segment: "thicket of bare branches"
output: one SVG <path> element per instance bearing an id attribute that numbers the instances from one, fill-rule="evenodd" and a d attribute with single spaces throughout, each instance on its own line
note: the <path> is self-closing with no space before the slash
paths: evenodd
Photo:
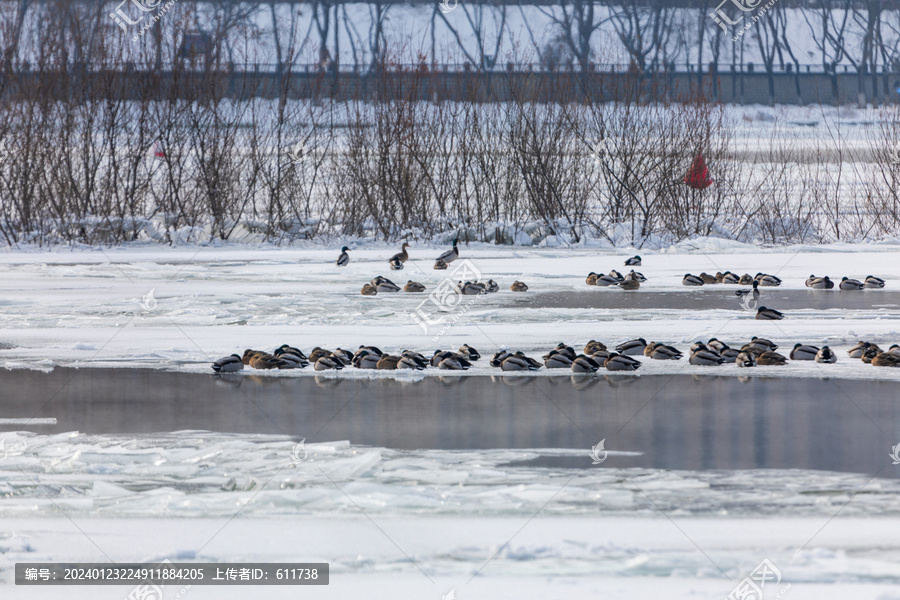
<path id="1" fill-rule="evenodd" d="M 724 107 L 699 97 L 685 104 L 650 101 L 667 95 L 647 90 L 640 69 L 611 83 L 590 72 L 571 85 L 584 86 L 578 103 L 537 103 L 526 100 L 560 91 L 533 89 L 501 102 L 432 102 L 430 67 L 423 63 L 397 78 L 398 68 L 384 69 L 377 81 L 379 101 L 292 98 L 290 69 L 267 94 L 258 94 L 249 81 L 231 78 L 228 90 L 217 75 L 241 48 L 212 52 L 201 65 L 190 57 L 174 58 L 191 24 L 188 12 L 167 14 L 174 33 L 151 47 L 140 67 L 147 76 L 124 79 L 123 51 L 110 36 L 86 34 L 100 17 L 92 12 L 83 23 L 47 4 L 30 79 L 0 79 L 0 236 L 7 244 L 68 242 L 109 244 L 142 239 L 168 243 L 236 238 L 282 242 L 305 238 L 372 237 L 390 239 L 460 234 L 465 239 L 512 243 L 555 236 L 569 242 L 601 237 L 616 243 L 672 242 L 700 235 L 720 235 L 768 243 L 863 239 L 897 234 L 900 228 L 898 121 L 895 114 L 868 131 L 877 156 L 864 156 L 836 131 L 829 141 L 801 142 L 775 123 L 761 152 L 737 145 Z M 685 174 L 700 153 L 708 162 L 714 183 L 703 191 L 684 185 Z M 223 40 L 244 22 L 241 15 L 223 10 L 214 38 Z M 590 90 L 606 85 L 615 102 L 596 102 Z M 289 62 L 298 52 L 289 35 L 278 52 Z M 590 13 L 559 16 L 593 27 Z M 77 40 L 81 61 L 71 61 L 71 44 L 59 40 Z M 92 69 L 91 86 L 78 84 L 86 69 Z M 556 85 L 553 79 L 536 78 L 533 85 Z M 297 28 L 293 19 L 282 27 Z"/>

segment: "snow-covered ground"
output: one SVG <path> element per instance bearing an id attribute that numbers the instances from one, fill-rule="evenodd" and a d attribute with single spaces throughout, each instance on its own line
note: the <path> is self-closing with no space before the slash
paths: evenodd
<path id="1" fill-rule="evenodd" d="M 640 270 L 649 280 L 634 292 L 585 285 L 588 272 L 627 271 L 622 262 L 637 251 L 594 247 L 521 248 L 480 245 L 461 249 L 482 280 L 492 278 L 500 284 L 500 292 L 482 297 L 458 297 L 438 308 L 428 297 L 447 278 L 475 279 L 471 273 L 432 270 L 433 259 L 444 249 L 414 246 L 404 271 L 390 271 L 386 260 L 397 248 L 368 243 L 351 250 L 351 264 L 343 269 L 334 265 L 339 250 L 226 247 L 161 248 L 155 245 L 89 251 L 9 252 L 0 255 L 0 343 L 14 347 L 0 351 L 0 359 L 7 368 L 49 369 L 55 366 L 129 366 L 208 372 L 211 360 L 249 348 L 270 350 L 286 342 L 309 352 L 313 347 L 356 349 L 360 344 L 377 345 L 387 352 L 410 348 L 430 356 L 436 348 L 455 349 L 467 342 L 486 356 L 502 348 L 519 349 L 538 357 L 562 341 L 580 349 L 591 338 L 611 345 L 636 337 L 673 344 L 685 350 L 695 341 L 716 337 L 736 347 L 756 336 L 774 339 L 786 353 L 796 342 L 831 346 L 840 356 L 838 364 L 792 363 L 783 368 L 694 367 L 683 361 L 645 361 L 640 373 L 717 373 L 900 379 L 900 369 L 879 369 L 848 358 L 845 350 L 862 339 L 887 347 L 900 341 L 900 309 L 881 299 L 900 282 L 900 244 L 791 247 L 766 250 L 716 239 L 687 242 L 662 251 L 644 252 Z M 685 273 L 721 271 L 740 273 L 768 272 L 784 279 L 781 289 L 805 290 L 804 281 L 811 273 L 835 278 L 875 275 L 888 280 L 885 290 L 807 292 L 811 294 L 862 294 L 862 309 L 791 310 L 783 321 L 758 321 L 732 293 L 741 286 L 707 286 L 722 298 L 720 305 L 691 308 L 621 309 L 620 294 L 682 294 L 691 291 L 680 283 Z M 531 307 L 535 295 L 585 291 L 597 296 L 592 308 Z M 361 286 L 377 275 L 387 276 L 402 286 L 410 279 L 427 285 L 426 293 L 360 295 Z M 518 279 L 530 286 L 525 294 L 510 292 L 509 285 Z M 469 374 L 497 372 L 481 361 Z M 348 368 L 336 376 L 376 376 Z M 266 374 L 273 376 L 305 376 L 308 370 Z M 604 299 L 614 299 L 613 307 L 603 308 Z M 389 374 L 411 378 L 422 374 Z M 759 304 L 766 305 L 765 287 Z"/>

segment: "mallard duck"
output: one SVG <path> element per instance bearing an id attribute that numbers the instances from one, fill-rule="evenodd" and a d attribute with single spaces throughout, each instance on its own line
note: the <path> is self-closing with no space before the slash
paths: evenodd
<path id="1" fill-rule="evenodd" d="M 895 344 L 891 346 L 887 352 L 896 356 L 900 357 L 900 347 L 896 344 Z"/>
<path id="2" fill-rule="evenodd" d="M 627 277 L 629 276 L 636 280 L 642 283 L 647 281 L 647 279 L 642 273 L 631 270 Z"/>
<path id="3" fill-rule="evenodd" d="M 864 284 L 866 288 L 874 289 L 881 288 L 885 287 L 885 280 L 871 275 L 867 275 L 865 279 Z"/>
<path id="4" fill-rule="evenodd" d="M 469 368 L 469 364 L 463 361 L 457 356 L 449 356 L 442 359 L 438 364 L 438 368 L 444 370 L 466 370 Z"/>
<path id="5" fill-rule="evenodd" d="M 598 361 L 591 357 L 585 356 L 584 354 L 580 354 L 571 362 L 571 370 L 575 373 L 595 373 L 602 366 Z"/>
<path id="6" fill-rule="evenodd" d="M 873 366 L 886 367 L 900 367 L 900 357 L 890 353 L 882 352 L 872 358 L 871 363 Z"/>
<path id="7" fill-rule="evenodd" d="M 707 345 L 700 341 L 698 341 L 691 345 L 690 350 L 691 354 L 701 350 L 710 350 L 718 354 L 717 350 L 711 350 Z M 647 351 L 645 347 L 645 356 Z"/>
<path id="8" fill-rule="evenodd" d="M 384 281 L 375 286 L 378 293 L 395 293 L 400 291 L 401 289 L 399 286 L 390 281 Z"/>
<path id="9" fill-rule="evenodd" d="M 389 261 L 394 269 L 394 262 L 400 264 L 399 268 L 402 269 L 404 263 L 408 260 L 409 256 L 407 250 L 410 245 L 407 243 L 403 243 L 401 248 L 401 252 L 396 254 L 392 256 Z"/>
<path id="10" fill-rule="evenodd" d="M 491 293 L 495 293 L 499 291 L 500 287 L 493 279 L 489 279 L 487 283 L 487 292 Z"/>
<path id="11" fill-rule="evenodd" d="M 402 357 L 401 356 L 385 354 L 381 356 L 376 364 L 376 370 L 395 370 L 397 369 Z"/>
<path id="12" fill-rule="evenodd" d="M 345 266 L 349 264 L 349 257 L 348 252 L 350 249 L 346 246 L 342 246 L 341 253 L 338 258 L 336 262 L 337 266 L 341 267 Z"/>
<path id="13" fill-rule="evenodd" d="M 272 355 L 277 355 L 279 350 L 283 352 L 294 354 L 296 356 L 306 360 L 307 356 L 299 349 L 291 346 L 287 344 L 283 344 L 277 348 L 273 351 Z"/>
<path id="14" fill-rule="evenodd" d="M 505 358 L 500 365 L 502 370 L 507 371 L 534 370 L 540 369 L 542 365 L 536 360 L 526 356 L 520 351 L 518 351 L 513 354 Z"/>
<path id="15" fill-rule="evenodd" d="M 565 354 L 554 349 L 544 356 L 544 363 L 547 368 L 571 368 L 574 359 Z"/>
<path id="16" fill-rule="evenodd" d="M 622 355 L 628 356 L 629 355 L 642 355 L 647 344 L 645 338 L 638 338 L 624 342 L 616 346 L 616 351 Z"/>
<path id="17" fill-rule="evenodd" d="M 757 364 L 761 366 L 782 366 L 787 364 L 787 358 L 777 352 L 769 351 L 765 351 L 756 357 Z"/>
<path id="18" fill-rule="evenodd" d="M 423 284 L 409 280 L 405 286 L 404 285 L 403 292 L 416 293 L 424 292 L 426 288 Z"/>
<path id="19" fill-rule="evenodd" d="M 641 367 L 641 362 L 628 356 L 612 353 L 604 362 L 604 366 L 607 370 L 614 371 L 634 371 Z"/>
<path id="20" fill-rule="evenodd" d="M 625 261 L 625 266 L 641 266 L 642 262 L 641 257 L 637 255 L 634 255 L 636 256 L 630 258 Z"/>
<path id="21" fill-rule="evenodd" d="M 717 278 L 704 272 L 703 272 L 698 276 L 703 282 L 705 284 L 717 284 L 718 282 Z"/>
<path id="22" fill-rule="evenodd" d="M 740 353 L 739 350 L 727 347 L 719 352 L 720 356 L 726 361 L 724 362 L 732 363 L 736 361 L 737 357 Z"/>
<path id="23" fill-rule="evenodd" d="M 823 346 L 817 353 L 815 358 L 815 362 L 820 363 L 837 363 L 837 357 L 835 353 L 827 346 Z"/>
<path id="24" fill-rule="evenodd" d="M 855 279 L 851 279 L 846 276 L 842 278 L 840 285 L 840 290 L 847 291 L 856 291 L 861 290 L 865 287 L 863 283 Z"/>
<path id="25" fill-rule="evenodd" d="M 481 357 L 477 350 L 467 344 L 465 344 L 459 348 L 458 352 L 464 357 L 473 362 L 479 360 Z"/>
<path id="26" fill-rule="evenodd" d="M 354 355 L 354 362 L 360 354 L 364 351 L 371 355 L 380 356 L 384 354 L 378 347 L 370 346 L 360 345 L 358 349 Z"/>
<path id="27" fill-rule="evenodd" d="M 335 370 L 342 370 L 344 366 L 343 362 L 337 358 L 329 354 L 329 355 L 322 356 L 315 361 L 314 368 L 316 371 Z"/>
<path id="28" fill-rule="evenodd" d="M 458 353 L 440 350 L 436 350 L 430 360 L 431 365 L 434 367 L 438 367 L 442 361 L 448 358 L 454 358 L 459 361 L 463 368 L 468 369 L 471 365 L 468 359 Z"/>
<path id="29" fill-rule="evenodd" d="M 600 275 L 595 279 L 595 283 L 593 285 L 604 287 L 612 286 L 616 286 L 619 284 L 619 280 L 615 277 L 610 275 Z"/>
<path id="30" fill-rule="evenodd" d="M 441 262 L 448 264 L 456 260 L 459 256 L 459 250 L 457 246 L 458 238 L 455 238 L 452 243 L 452 248 L 448 250 L 443 253 L 436 259 L 436 263 Z"/>
<path id="31" fill-rule="evenodd" d="M 749 346 L 760 349 L 762 351 L 770 350 L 775 351 L 779 346 L 770 340 L 753 336 L 748 344 Z"/>
<path id="32" fill-rule="evenodd" d="M 725 359 L 718 354 L 708 349 L 701 349 L 692 353 L 689 359 L 689 363 L 692 365 L 709 366 L 717 366 L 726 362 Z"/>
<path id="33" fill-rule="evenodd" d="M 482 295 L 487 293 L 485 284 L 477 282 L 473 282 L 466 281 L 460 288 L 460 293 L 464 295 Z"/>
<path id="34" fill-rule="evenodd" d="M 652 349 L 648 355 L 645 348 L 644 354 L 650 358 L 656 360 L 678 360 L 683 357 L 682 353 L 674 347 L 662 344 L 654 344 Z M 646 348 L 650 348 L 649 344 Z"/>
<path id="35" fill-rule="evenodd" d="M 682 283 L 686 286 L 700 286 L 704 285 L 704 280 L 701 278 L 690 274 L 686 274 L 683 279 Z"/>
<path id="36" fill-rule="evenodd" d="M 430 359 L 426 358 L 423 354 L 413 351 L 405 349 L 401 351 L 400 355 L 406 357 L 412 358 L 424 365 L 430 364 Z"/>
<path id="37" fill-rule="evenodd" d="M 815 360 L 818 355 L 820 348 L 814 346 L 797 343 L 790 352 L 790 359 L 795 361 L 804 360 L 811 361 Z"/>
<path id="38" fill-rule="evenodd" d="M 735 291 L 735 295 L 739 297 L 752 296 L 754 300 L 758 300 L 760 293 L 758 286 L 760 284 L 755 279 L 752 283 L 752 289 L 741 289 Z"/>
<path id="39" fill-rule="evenodd" d="M 554 349 L 558 352 L 565 354 L 568 358 L 573 359 L 576 357 L 576 353 L 574 349 L 564 343 L 560 342 Z"/>
<path id="40" fill-rule="evenodd" d="M 381 355 L 373 354 L 364 349 L 358 351 L 354 356 L 353 364 L 356 368 L 363 369 L 377 369 L 377 364 L 381 357 Z"/>
<path id="41" fill-rule="evenodd" d="M 320 347 L 315 347 L 310 353 L 308 360 L 314 364 L 319 358 L 331 355 L 331 352 Z"/>
<path id="42" fill-rule="evenodd" d="M 848 353 L 851 358 L 862 358 L 863 354 L 868 348 L 873 347 L 876 349 L 876 353 L 881 352 L 880 348 L 878 346 L 865 341 L 859 341 L 855 346 L 848 350 Z"/>
<path id="43" fill-rule="evenodd" d="M 735 360 L 735 362 L 738 367 L 754 367 L 757 365 L 756 356 L 753 352 L 747 352 L 743 351 L 738 354 Z"/>
<path id="44" fill-rule="evenodd" d="M 340 348 L 336 348 L 330 355 L 339 360 L 346 366 L 351 365 L 353 358 L 353 353 L 346 350 Z"/>
<path id="45" fill-rule="evenodd" d="M 597 284 L 597 280 L 600 276 L 596 273 L 592 272 L 590 272 L 585 281 L 587 285 L 592 286 L 596 286 Z"/>
<path id="46" fill-rule="evenodd" d="M 528 290 L 528 286 L 523 282 L 519 281 L 515 281 L 511 286 L 511 291 L 516 292 L 525 292 Z"/>
<path id="47" fill-rule="evenodd" d="M 391 270 L 403 270 L 404 266 L 400 260 L 392 257 L 389 261 L 389 266 Z"/>
<path id="48" fill-rule="evenodd" d="M 293 368 L 305 368 L 310 364 L 307 358 L 299 356 L 291 352 L 279 348 L 275 350 L 273 355 L 278 358 L 288 363 Z"/>
<path id="49" fill-rule="evenodd" d="M 591 357 L 602 365 L 605 360 L 613 353 L 605 349 L 601 350 L 599 349 L 589 354 Z"/>
<path id="50" fill-rule="evenodd" d="M 240 355 L 236 354 L 232 354 L 232 355 L 221 358 L 216 361 L 212 364 L 212 369 L 216 372 L 229 373 L 243 370 L 244 364 Z"/>
<path id="51" fill-rule="evenodd" d="M 445 262 L 441 260 L 437 260 L 433 268 L 436 270 L 445 270 L 448 268 L 448 264 Z"/>
<path id="52" fill-rule="evenodd" d="M 258 355 L 265 356 L 273 356 L 266 352 L 250 349 L 246 349 L 242 357 L 242 363 L 249 366 L 253 358 Z"/>
<path id="53" fill-rule="evenodd" d="M 779 320 L 784 319 L 784 314 L 779 311 L 761 306 L 758 310 L 755 318 L 758 320 Z"/>
<path id="54" fill-rule="evenodd" d="M 377 288 L 369 283 L 365 283 L 361 290 L 361 294 L 368 296 L 373 296 L 377 295 Z"/>
<path id="55" fill-rule="evenodd" d="M 499 367 L 504 359 L 511 355 L 508 351 L 504 350 L 500 350 L 493 355 L 489 363 L 493 367 Z"/>
<path id="56" fill-rule="evenodd" d="M 821 277 L 817 277 L 813 275 L 809 275 L 811 276 L 806 280 L 805 285 L 812 289 L 833 289 L 835 284 L 828 276 Z"/>
<path id="57" fill-rule="evenodd" d="M 401 369 L 424 370 L 427 364 L 424 360 L 419 360 L 416 356 L 401 354 L 396 365 L 396 369 Z"/>
<path id="58" fill-rule="evenodd" d="M 768 286 L 770 287 L 779 286 L 782 284 L 782 280 L 776 276 L 762 273 L 757 273 L 754 280 L 758 281 L 760 286 Z"/>
<path id="59" fill-rule="evenodd" d="M 745 274 L 740 277 L 740 278 L 738 282 L 740 285 L 750 285 L 753 281 L 753 276 L 752 278 L 749 274 Z"/>
<path id="60" fill-rule="evenodd" d="M 584 347 L 584 353 L 587 355 L 592 355 L 598 351 L 604 351 L 608 348 L 606 345 L 600 342 L 594 340 L 590 340 Z"/>
<path id="61" fill-rule="evenodd" d="M 293 368 L 288 363 L 270 354 L 262 352 L 257 352 L 251 356 L 249 364 L 252 368 L 262 370 Z"/>
<path id="62" fill-rule="evenodd" d="M 860 358 L 865 364 L 870 364 L 875 357 L 882 353 L 877 346 L 871 345 L 864 350 Z"/>
<path id="63" fill-rule="evenodd" d="M 720 272 L 717 272 L 715 276 L 717 285 L 718 284 L 722 284 L 724 282 L 725 274 L 719 271 Z"/>
<path id="64" fill-rule="evenodd" d="M 719 353 L 720 353 L 724 350 L 729 348 L 729 346 L 723 342 L 720 341 L 716 338 L 710 338 L 706 344 L 709 348 Z"/>
<path id="65" fill-rule="evenodd" d="M 613 277 L 617 282 L 621 282 L 624 280 L 624 276 L 616 270 L 611 270 L 608 276 Z"/>
<path id="66" fill-rule="evenodd" d="M 639 289 L 640 285 L 640 281 L 634 278 L 629 273 L 619 284 L 620 289 L 631 291 Z"/>
<path id="67" fill-rule="evenodd" d="M 730 271 L 726 271 L 723 277 L 722 284 L 738 284 L 740 281 L 740 277 Z"/>

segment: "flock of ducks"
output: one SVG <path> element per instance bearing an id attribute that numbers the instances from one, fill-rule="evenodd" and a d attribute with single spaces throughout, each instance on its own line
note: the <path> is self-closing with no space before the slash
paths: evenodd
<path id="1" fill-rule="evenodd" d="M 412 293 L 420 293 L 426 291 L 426 285 L 410 280 L 402 288 L 384 276 L 378 276 L 369 282 L 364 284 L 361 291 L 362 295 L 373 296 L 379 293 L 395 293 L 401 291 Z M 455 291 L 462 295 L 479 295 L 498 292 L 501 287 L 492 278 L 486 282 L 472 281 L 458 282 Z M 528 286 L 520 281 L 515 281 L 509 288 L 514 292 L 524 292 L 528 290 Z"/>
<path id="2" fill-rule="evenodd" d="M 423 370 L 429 367 L 457 371 L 469 369 L 482 355 L 467 343 L 455 351 L 435 350 L 430 358 L 409 349 L 392 356 L 376 347 L 362 345 L 354 352 L 338 348 L 332 351 L 316 347 L 308 355 L 296 348 L 284 343 L 271 353 L 247 348 L 243 355 L 233 354 L 213 362 L 212 369 L 219 373 L 230 373 L 243 370 L 245 366 L 260 370 L 304 368 L 312 364 L 316 371 L 340 370 L 351 366 L 360 369 L 395 370 L 404 369 Z M 604 343 L 592 340 L 586 344 L 582 353 L 561 342 L 542 357 L 543 363 L 518 351 L 500 350 L 491 357 L 489 364 L 504 371 L 534 371 L 544 367 L 548 369 L 569 369 L 575 373 L 594 373 L 603 368 L 610 371 L 635 371 L 643 364 L 633 356 L 641 355 L 652 360 L 680 360 L 685 354 L 673 346 L 638 338 L 621 343 L 610 351 Z M 738 350 L 713 337 L 705 343 L 699 341 L 690 346 L 688 362 L 692 365 L 715 366 L 734 363 L 739 367 L 782 366 L 790 361 L 812 361 L 825 364 L 837 363 L 837 355 L 827 346 L 819 347 L 797 343 L 786 357 L 776 351 L 779 346 L 770 340 L 754 336 Z M 848 351 L 850 358 L 860 358 L 864 363 L 885 367 L 900 367 L 900 346 L 894 345 L 884 352 L 875 344 L 861 341 Z"/>
<path id="3" fill-rule="evenodd" d="M 458 238 L 455 238 L 452 243 L 452 248 L 444 252 L 435 260 L 434 269 L 439 270 L 446 270 L 449 264 L 456 260 L 459 256 L 458 242 Z M 389 258 L 388 261 L 391 270 L 403 270 L 405 262 L 409 261 L 409 255 L 407 249 L 411 245 L 408 243 L 403 243 L 400 252 Z M 336 265 L 340 267 L 346 266 L 350 263 L 350 258 L 348 253 L 351 249 L 346 246 L 342 246 L 341 253 L 336 261 Z"/>

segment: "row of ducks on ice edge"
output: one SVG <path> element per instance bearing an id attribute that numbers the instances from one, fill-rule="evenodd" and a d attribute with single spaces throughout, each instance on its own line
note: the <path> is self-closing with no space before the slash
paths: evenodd
<path id="1" fill-rule="evenodd" d="M 317 347 L 307 355 L 299 349 L 283 344 L 271 353 L 247 349 L 242 356 L 234 354 L 216 361 L 211 367 L 217 372 L 228 373 L 243 370 L 245 366 L 262 370 L 303 368 L 312 364 L 317 371 L 338 370 L 351 366 L 361 369 L 391 370 L 404 369 L 422 370 L 430 366 L 444 370 L 466 370 L 481 358 L 480 352 L 467 344 L 455 351 L 435 350 L 430 358 L 414 351 L 404 350 L 395 355 L 382 352 L 378 347 L 361 345 L 355 353 L 338 348 L 332 351 Z M 601 342 L 590 340 L 579 354 L 570 346 L 560 343 L 543 356 L 543 364 L 519 351 L 500 350 L 491 357 L 490 365 L 505 371 L 532 371 L 542 368 L 567 368 L 576 373 L 593 373 L 602 368 L 612 371 L 636 371 L 642 363 L 632 356 L 640 355 L 656 360 L 680 360 L 684 354 L 673 346 L 637 338 L 618 344 L 612 352 Z M 739 367 L 782 366 L 790 360 L 832 364 L 837 362 L 837 355 L 827 346 L 819 347 L 797 343 L 787 357 L 775 351 L 779 347 L 774 342 L 754 336 L 738 350 L 713 337 L 706 343 L 698 341 L 690 347 L 689 364 L 701 366 L 717 366 L 731 362 Z M 886 352 L 873 343 L 862 341 L 848 351 L 849 356 L 875 366 L 900 367 L 900 346 L 894 344 Z"/>

